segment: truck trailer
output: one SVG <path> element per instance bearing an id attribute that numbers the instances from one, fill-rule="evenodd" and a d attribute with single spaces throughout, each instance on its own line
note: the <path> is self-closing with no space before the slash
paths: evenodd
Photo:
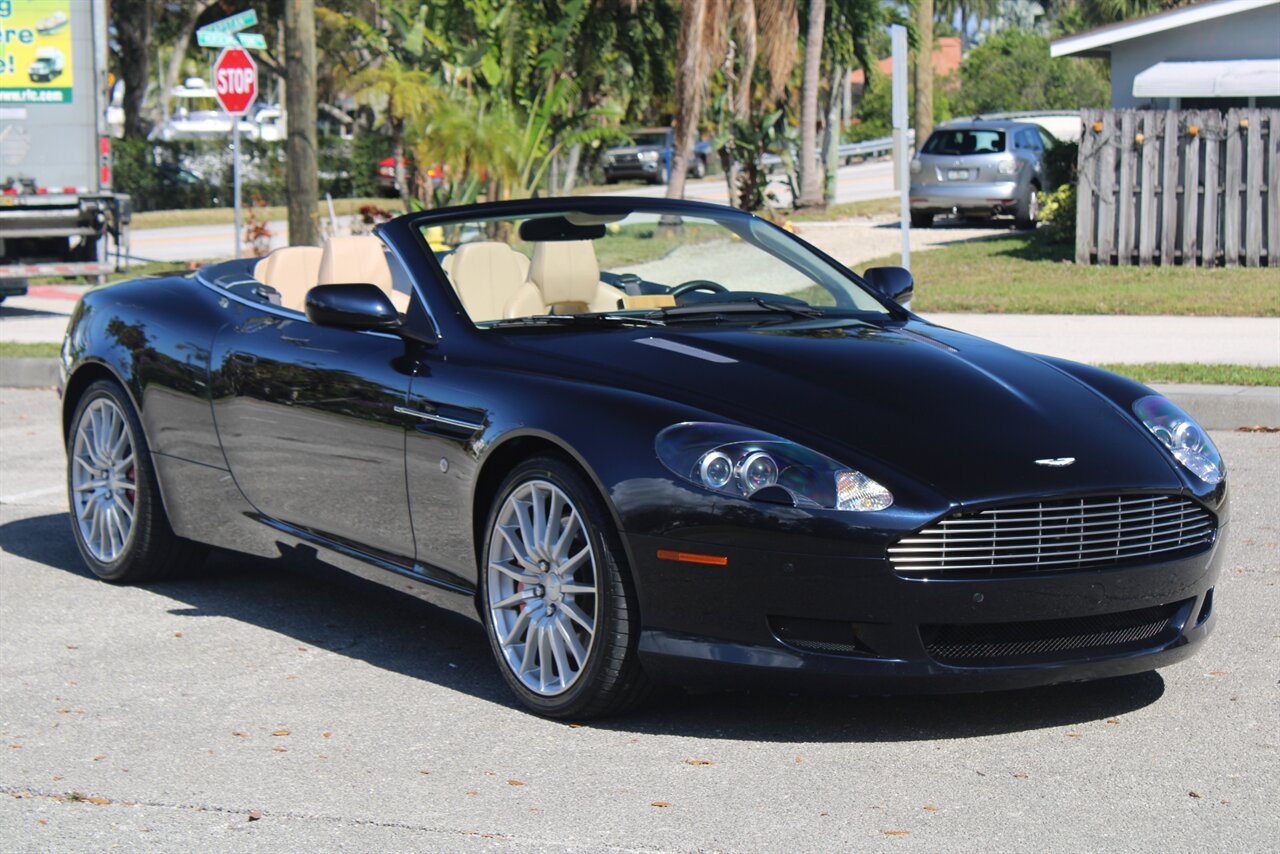
<path id="1" fill-rule="evenodd" d="M 0 69 L 9 69 L 0 75 L 0 298 L 26 292 L 28 278 L 39 276 L 98 278 L 127 266 L 131 212 L 130 196 L 112 190 L 111 142 L 107 122 L 109 90 L 107 0 L 0 0 Z"/>

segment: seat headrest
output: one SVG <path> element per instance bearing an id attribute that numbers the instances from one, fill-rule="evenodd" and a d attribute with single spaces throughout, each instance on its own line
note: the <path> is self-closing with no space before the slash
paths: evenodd
<path id="1" fill-rule="evenodd" d="M 254 278 L 280 291 L 282 306 L 302 312 L 305 307 L 305 293 L 316 283 L 323 254 L 322 248 L 311 246 L 280 247 L 260 260 L 254 267 Z"/>
<path id="2" fill-rule="evenodd" d="M 516 253 L 506 243 L 494 241 L 480 241 L 462 244 L 450 257 L 451 262 L 447 272 L 460 287 L 475 287 L 478 283 L 491 284 L 509 291 L 524 280 L 519 266 Z"/>
<path id="3" fill-rule="evenodd" d="M 335 236 L 325 242 L 317 283 L 326 284 L 369 283 L 377 285 L 389 294 L 392 290 L 392 274 L 385 256 L 383 242 L 375 236 Z"/>
<path id="4" fill-rule="evenodd" d="M 600 272 L 591 240 L 577 241 L 544 241 L 535 243 L 529 273 L 529 280 L 536 284 L 541 291 L 544 302 L 550 305 L 565 303 L 589 303 L 596 297 L 600 279 Z"/>

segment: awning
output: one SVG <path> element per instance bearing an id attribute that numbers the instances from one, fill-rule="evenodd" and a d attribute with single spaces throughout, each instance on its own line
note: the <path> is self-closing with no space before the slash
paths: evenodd
<path id="1" fill-rule="evenodd" d="M 1213 61 L 1168 61 L 1155 64 L 1134 76 L 1133 95 L 1137 97 L 1172 98 L 1231 98 L 1269 96 L 1280 96 L 1280 58 Z"/>

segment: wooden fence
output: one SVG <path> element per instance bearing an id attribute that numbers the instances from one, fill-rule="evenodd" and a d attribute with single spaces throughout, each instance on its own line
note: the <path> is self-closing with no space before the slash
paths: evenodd
<path id="1" fill-rule="evenodd" d="M 1080 144 L 1076 234 L 1076 262 L 1085 264 L 1237 266 L 1280 266 L 1280 109 L 1232 109 L 1224 115 L 1215 110 L 1082 110 L 1083 134 Z"/>

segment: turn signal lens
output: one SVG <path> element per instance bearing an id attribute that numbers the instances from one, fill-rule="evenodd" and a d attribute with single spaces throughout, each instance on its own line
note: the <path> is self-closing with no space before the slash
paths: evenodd
<path id="1" fill-rule="evenodd" d="M 839 472 L 836 477 L 837 501 L 837 509 L 858 512 L 876 511 L 888 508 L 893 502 L 893 496 L 885 487 L 860 472 L 851 470 Z"/>

